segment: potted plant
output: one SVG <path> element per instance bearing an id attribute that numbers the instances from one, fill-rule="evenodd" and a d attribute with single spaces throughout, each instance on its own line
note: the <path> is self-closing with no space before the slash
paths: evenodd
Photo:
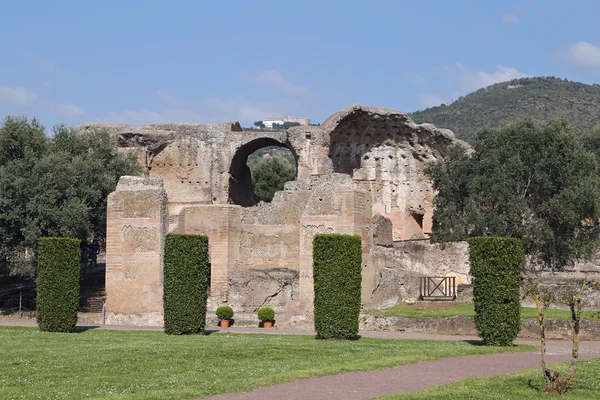
<path id="1" fill-rule="evenodd" d="M 217 316 L 220 320 L 220 327 L 224 328 L 228 328 L 230 325 L 230 321 L 233 317 L 234 313 L 232 308 L 228 306 L 221 306 L 217 308 L 216 313 Z"/>
<path id="2" fill-rule="evenodd" d="M 258 312 L 258 316 L 259 320 L 263 323 L 263 327 L 266 328 L 270 328 L 273 326 L 274 316 L 275 318 L 275 313 L 273 309 L 269 307 L 262 307 L 264 308 L 260 308 Z"/>

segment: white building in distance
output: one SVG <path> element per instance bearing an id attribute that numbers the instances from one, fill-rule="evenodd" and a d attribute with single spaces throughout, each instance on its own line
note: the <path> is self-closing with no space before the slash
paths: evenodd
<path id="1" fill-rule="evenodd" d="M 307 118 L 299 118 L 288 116 L 283 116 L 281 117 L 269 118 L 262 121 L 266 128 L 272 129 L 274 124 L 283 125 L 286 121 L 291 123 L 295 122 L 303 126 L 309 126 L 311 120 Z"/>

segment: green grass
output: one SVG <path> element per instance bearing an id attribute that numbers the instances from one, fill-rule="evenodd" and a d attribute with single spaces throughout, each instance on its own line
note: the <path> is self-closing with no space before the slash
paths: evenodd
<path id="1" fill-rule="evenodd" d="M 521 400 L 546 399 L 579 399 L 584 400 L 600 398 L 600 358 L 579 363 L 574 388 L 566 395 L 561 396 L 555 395 L 549 396 L 541 392 L 544 386 L 544 380 L 540 369 L 483 378 L 477 378 L 465 380 L 459 382 L 405 395 L 390 396 L 382 398 L 388 400 L 419 400 L 423 399 L 434 400 L 458 399 L 465 400 L 496 400 L 517 399 Z M 568 369 L 568 365 L 564 364 L 560 366 L 564 375 Z"/>
<path id="2" fill-rule="evenodd" d="M 422 304 L 418 303 L 414 304 L 410 304 L 402 303 L 387 309 L 375 310 L 365 310 L 364 313 L 380 317 L 404 317 L 409 318 L 432 317 L 475 316 L 473 303 L 461 303 L 448 303 L 438 306 L 445 308 L 427 310 L 421 308 Z M 569 310 L 547 309 L 545 312 L 545 318 L 556 319 L 571 319 L 571 315 Z M 534 308 L 525 308 L 521 307 L 521 318 L 537 318 L 537 310 Z M 600 320 L 600 312 L 596 311 L 582 311 L 582 319 L 595 320 Z"/>
<path id="3" fill-rule="evenodd" d="M 31 328 L 0 328 L 0 399 L 65 399 L 100 398 L 123 399 L 189 399 L 213 394 L 250 390 L 256 387 L 301 378 L 352 371 L 379 369 L 424 360 L 436 359 L 449 356 L 532 350 L 531 345 L 506 348 L 486 347 L 455 341 L 433 341 L 362 339 L 355 341 L 318 341 L 309 336 L 220 334 L 184 336 L 168 336 L 161 332 L 151 331 L 123 331 L 91 330 L 74 334 L 47 333 Z"/>

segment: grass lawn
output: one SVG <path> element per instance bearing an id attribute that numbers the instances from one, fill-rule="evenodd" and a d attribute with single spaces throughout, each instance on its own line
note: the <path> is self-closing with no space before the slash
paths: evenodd
<path id="1" fill-rule="evenodd" d="M 380 317 L 404 317 L 408 318 L 431 317 L 475 316 L 473 303 L 453 302 L 442 303 L 442 301 L 437 303 L 416 303 L 412 304 L 402 303 L 387 309 L 375 310 L 365 310 L 364 313 Z M 571 315 L 569 310 L 547 309 L 545 312 L 545 318 L 562 319 L 571 319 Z M 521 308 L 521 318 L 537 318 L 537 310 L 534 308 Z M 596 311 L 582 311 L 582 319 L 596 320 L 600 320 L 600 312 Z"/>
<path id="2" fill-rule="evenodd" d="M 145 399 L 187 399 L 221 393 L 250 390 L 256 387 L 301 378 L 351 371 L 379 369 L 424 360 L 451 356 L 529 350 L 533 348 L 523 346 L 506 348 L 484 347 L 463 342 L 445 341 L 388 340 L 363 338 L 356 341 L 318 341 L 309 336 L 221 334 L 186 336 L 168 336 L 161 332 L 151 331 L 121 331 L 91 330 L 74 334 L 43 333 L 33 328 L 4 328 L 0 329 L 0 399 L 80 399 L 84 398 Z"/>
<path id="3" fill-rule="evenodd" d="M 579 399 L 584 400 L 600 398 L 600 358 L 579 363 L 574 388 L 565 396 L 549 396 L 541 392 L 544 386 L 544 380 L 540 369 L 490 377 L 469 379 L 460 382 L 406 395 L 389 396 L 381 399 L 392 400 L 419 400 L 423 399 L 434 400 L 456 399 L 473 400 L 496 400 L 517 399 L 521 400 L 546 399 Z M 565 374 L 568 369 L 568 364 L 560 365 L 561 376 Z"/>

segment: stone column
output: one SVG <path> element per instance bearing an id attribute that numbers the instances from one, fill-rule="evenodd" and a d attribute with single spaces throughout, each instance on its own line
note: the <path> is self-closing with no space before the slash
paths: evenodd
<path id="1" fill-rule="evenodd" d="M 120 178 L 116 191 L 108 195 L 107 214 L 106 288 L 106 324 L 112 324 L 161 326 L 163 322 L 163 266 L 164 238 L 168 230 L 168 213 L 167 196 L 163 186 L 162 178 L 158 177 L 145 178 L 141 177 L 125 176 Z"/>

